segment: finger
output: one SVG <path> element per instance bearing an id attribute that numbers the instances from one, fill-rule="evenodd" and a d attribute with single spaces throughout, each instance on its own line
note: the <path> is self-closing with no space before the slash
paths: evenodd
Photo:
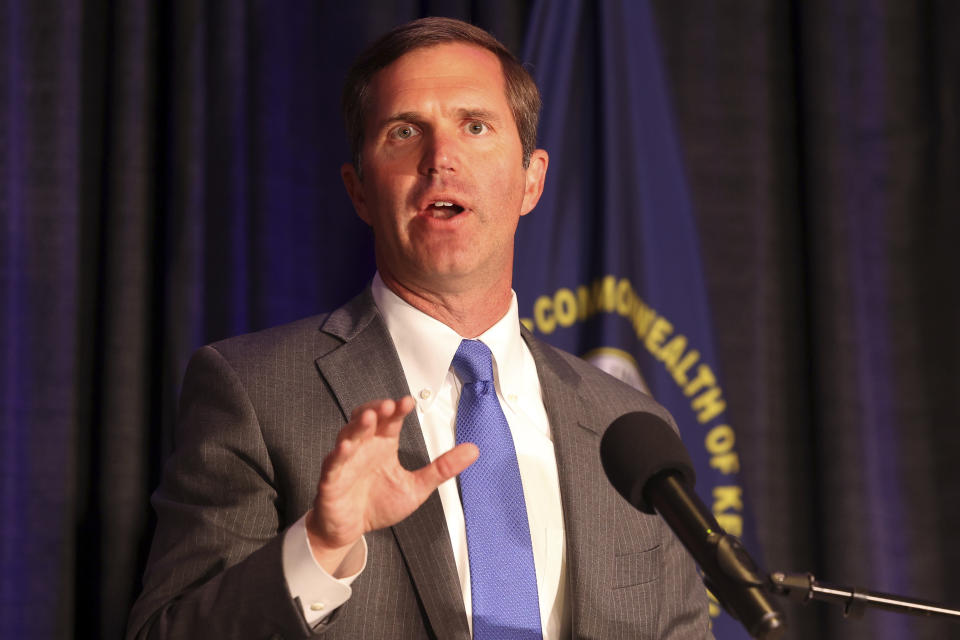
<path id="1" fill-rule="evenodd" d="M 350 420 L 351 421 L 355 420 L 363 411 L 370 409 L 379 413 L 382 406 L 386 403 L 393 403 L 393 400 L 386 398 L 381 398 L 364 403 L 355 407 L 351 413 Z"/>
<path id="2" fill-rule="evenodd" d="M 393 410 L 389 415 L 384 415 L 382 420 L 378 425 L 378 434 L 387 437 L 397 437 L 403 426 L 403 422 L 406 416 L 412 411 L 415 406 L 415 400 L 410 396 L 404 396 L 396 401 L 394 405 Z"/>
<path id="3" fill-rule="evenodd" d="M 375 413 L 370 409 L 358 415 L 356 419 L 347 424 L 338 434 L 336 443 L 325 458 L 322 464 L 322 476 L 327 478 L 348 463 L 359 449 L 362 442 L 368 439 L 375 429 L 376 423 Z"/>
<path id="4" fill-rule="evenodd" d="M 324 464 L 328 472 L 333 472 L 347 462 L 361 446 L 364 442 L 377 435 L 396 438 L 402 428 L 403 419 L 415 406 L 414 400 L 408 395 L 397 401 L 390 399 L 381 399 L 365 403 L 355 408 L 351 414 L 351 420 L 340 431 L 334 448 L 327 457 Z"/>
<path id="5" fill-rule="evenodd" d="M 322 484 L 330 481 L 337 476 L 339 472 L 351 457 L 349 449 L 342 444 L 338 443 L 325 457 L 321 464 L 320 483 Z"/>
<path id="6" fill-rule="evenodd" d="M 404 417 L 412 411 L 416 404 L 414 399 L 411 395 L 406 395 L 397 400 L 395 413 L 401 417 Z"/>
<path id="7" fill-rule="evenodd" d="M 476 461 L 479 455 L 479 449 L 473 443 L 462 443 L 438 457 L 430 464 L 413 472 L 415 481 L 424 495 L 428 494 L 444 482 L 456 476 Z"/>
<path id="8" fill-rule="evenodd" d="M 377 411 L 373 408 L 368 407 L 359 413 L 354 412 L 355 416 L 338 434 L 336 443 L 332 450 L 326 456 L 321 467 L 321 479 L 328 481 L 336 475 L 338 471 L 346 466 L 358 452 L 362 450 L 364 444 L 372 439 L 376 432 L 378 421 Z"/>
<path id="9" fill-rule="evenodd" d="M 375 409 L 367 407 L 361 411 L 355 411 L 350 421 L 339 432 L 337 438 L 336 446 L 339 447 L 347 443 L 359 441 L 372 434 L 376 427 L 377 421 L 377 414 Z"/>

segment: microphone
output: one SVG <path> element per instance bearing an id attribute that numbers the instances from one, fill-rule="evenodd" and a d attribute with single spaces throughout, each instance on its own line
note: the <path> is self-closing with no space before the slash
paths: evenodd
<path id="1" fill-rule="evenodd" d="M 672 427 L 658 416 L 643 412 L 633 412 L 621 416 L 610 425 L 601 440 L 600 455 L 604 470 L 613 487 L 634 507 L 648 514 L 659 513 L 701 567 L 705 582 L 724 608 L 745 627 L 751 637 L 773 640 L 781 636 L 786 627 L 783 615 L 769 603 L 761 588 L 766 583 L 755 564 L 737 538 L 728 534 L 720 527 L 712 513 L 693 491 L 695 476 L 689 455 Z"/>

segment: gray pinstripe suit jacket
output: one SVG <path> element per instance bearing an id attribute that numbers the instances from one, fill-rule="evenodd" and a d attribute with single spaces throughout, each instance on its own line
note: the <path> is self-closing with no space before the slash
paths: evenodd
<path id="1" fill-rule="evenodd" d="M 311 506 L 322 461 L 353 408 L 365 401 L 408 394 L 398 355 L 368 290 L 334 313 L 227 340 L 201 349 L 192 358 L 183 385 L 175 448 L 152 502 L 159 518 L 141 595 L 131 612 L 128 638 L 301 638 L 311 634 L 286 588 L 281 561 L 282 532 Z M 609 485 L 600 466 L 598 448 L 603 429 L 619 415 L 638 409 L 670 418 L 656 402 L 580 360 L 523 333 L 536 361 L 555 444 L 567 539 L 567 590 L 575 638 L 709 638 L 706 596 L 691 560 L 661 519 L 634 511 Z M 438 495 L 434 493 L 413 515 L 393 527 L 368 534 L 368 566 L 353 585 L 353 597 L 315 632 L 333 638 L 415 638 L 468 639 L 469 633 L 450 543 Z M 415 414 L 409 415 L 402 431 L 399 456 L 409 469 L 429 462 Z"/>

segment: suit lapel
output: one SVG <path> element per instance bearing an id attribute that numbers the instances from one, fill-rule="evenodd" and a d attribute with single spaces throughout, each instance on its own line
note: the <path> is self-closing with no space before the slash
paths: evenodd
<path id="1" fill-rule="evenodd" d="M 594 423 L 589 414 L 589 404 L 578 394 L 579 376 L 558 354 L 534 338 L 524 328 L 523 335 L 536 363 L 545 405 L 552 432 L 560 482 L 567 552 L 568 601 L 574 638 L 586 616 L 590 615 L 587 595 L 578 592 L 608 572 L 600 564 L 606 561 L 597 550 L 613 548 L 612 532 L 600 526 L 604 492 L 600 483 L 606 481 L 600 468 L 598 450 L 602 426 Z M 409 393 L 394 345 L 368 290 L 331 315 L 321 329 L 344 342 L 318 358 L 315 363 L 335 396 L 346 419 L 354 407 L 374 399 L 403 396 Z M 438 494 L 434 492 L 417 511 L 392 529 L 432 629 L 438 638 L 469 638 L 469 632 L 446 523 Z M 405 421 L 399 444 L 399 460 L 408 469 L 418 468 L 430 462 L 415 411 Z"/>
<path id="2" fill-rule="evenodd" d="M 578 391 L 580 377 L 557 353 L 533 337 L 524 329 L 523 334 L 536 363 L 545 406 L 550 423 L 558 469 L 566 540 L 567 562 L 567 601 L 571 614 L 571 626 L 574 638 L 583 635 L 582 624 L 590 614 L 588 593 L 579 593 L 581 589 L 597 589 L 597 575 L 604 576 L 609 572 L 603 565 L 608 560 L 599 551 L 613 549 L 613 532 L 601 525 L 605 493 L 601 483 L 606 481 L 599 463 L 599 443 L 603 428 L 596 424 L 589 412 L 589 404 Z"/>
<path id="3" fill-rule="evenodd" d="M 402 367 L 386 327 L 376 308 L 369 288 L 358 297 L 331 315 L 321 329 L 343 340 L 343 344 L 318 358 L 315 363 L 335 396 L 346 420 L 356 406 L 380 398 L 397 398 L 409 394 Z M 469 632 L 449 535 L 439 496 L 436 490 L 416 512 L 391 528 L 409 570 L 432 629 L 438 638 L 469 638 Z M 400 438 L 398 455 L 402 465 L 409 469 L 420 468 L 430 462 L 415 411 L 406 417 Z"/>

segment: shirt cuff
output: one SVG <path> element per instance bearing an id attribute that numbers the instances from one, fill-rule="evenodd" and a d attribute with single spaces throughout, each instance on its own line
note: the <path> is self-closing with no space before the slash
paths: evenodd
<path id="1" fill-rule="evenodd" d="M 316 562 L 311 550 L 305 524 L 306 513 L 285 532 L 282 548 L 282 559 L 283 571 L 290 594 L 294 599 L 298 600 L 307 624 L 312 627 L 322 622 L 350 598 L 352 591 L 350 586 L 365 568 L 367 557 L 367 545 L 363 537 L 350 550 L 340 566 L 349 566 L 353 563 L 361 564 L 360 570 L 353 575 L 338 579 L 332 576 Z"/>

